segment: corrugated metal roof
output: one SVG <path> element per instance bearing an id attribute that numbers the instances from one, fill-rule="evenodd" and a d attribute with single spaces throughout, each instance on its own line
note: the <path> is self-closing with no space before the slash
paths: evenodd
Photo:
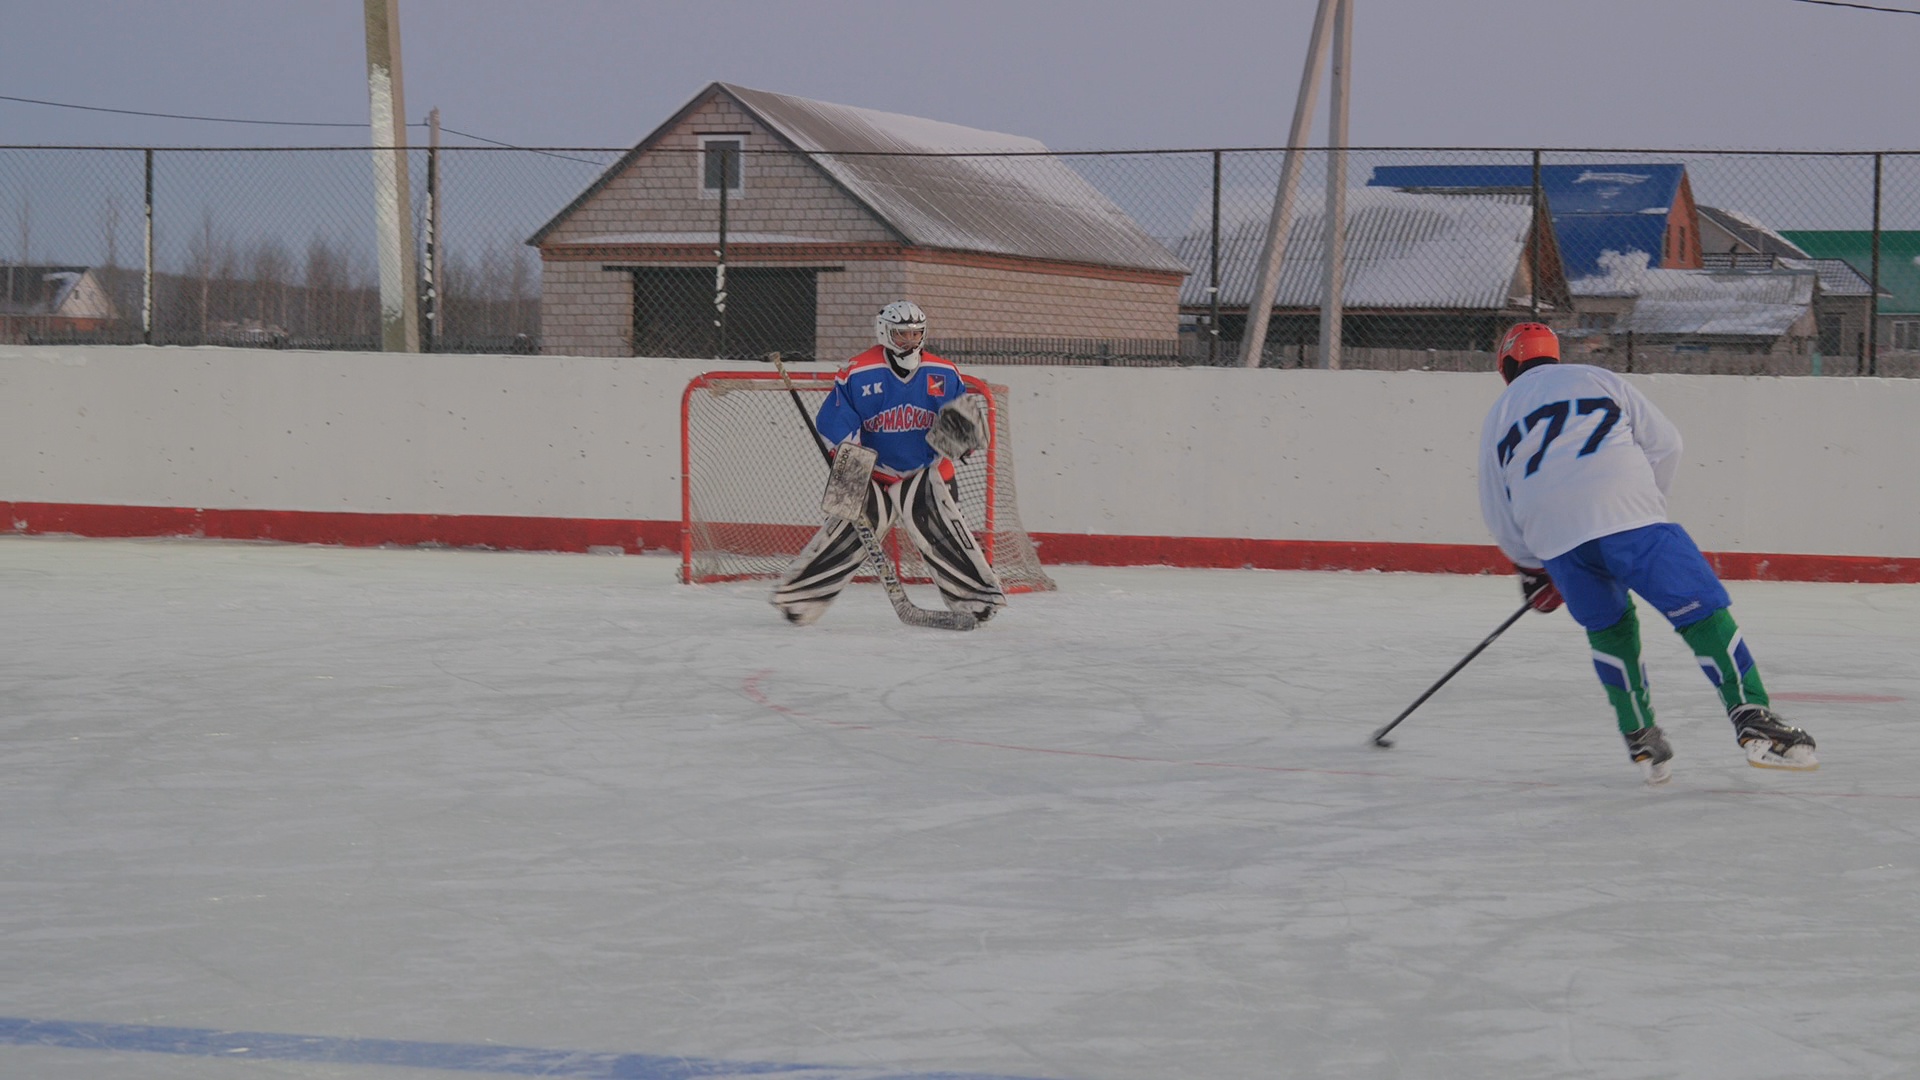
<path id="1" fill-rule="evenodd" d="M 1502 309 L 1523 298 L 1512 295 L 1531 224 L 1531 208 L 1527 196 L 1414 194 L 1379 188 L 1357 188 L 1347 192 L 1347 234 L 1343 303 L 1351 308 L 1469 310 Z M 1250 307 L 1271 207 L 1223 208 L 1220 261 L 1222 307 L 1240 310 Z M 1274 305 L 1281 308 L 1318 308 L 1323 294 L 1324 212 L 1316 207 L 1298 210 L 1290 226 Z M 1210 228 L 1187 232 L 1177 244 L 1177 252 L 1193 271 L 1180 292 L 1183 307 L 1209 305 Z"/>
<path id="2" fill-rule="evenodd" d="M 1724 272 L 1697 270 L 1648 269 L 1639 276 L 1639 295 L 1632 309 L 1615 328 L 1616 332 L 1693 337 L 1722 336 L 1776 338 L 1786 334 L 1795 323 L 1806 317 L 1813 301 L 1816 277 L 1812 271 Z"/>
<path id="3" fill-rule="evenodd" d="M 1881 314 L 1920 314 L 1920 230 L 1886 230 L 1880 233 L 1879 284 L 1883 292 L 1876 309 Z M 1873 234 L 1863 230 L 1783 230 L 1783 235 L 1815 257 L 1843 259 L 1864 278 L 1871 280 Z"/>
<path id="4" fill-rule="evenodd" d="M 1633 214 L 1654 211 L 1664 213 L 1673 205 L 1685 175 L 1685 165 L 1661 163 L 1542 165 L 1541 186 L 1557 217 L 1586 214 Z M 1511 187 L 1532 188 L 1532 169 L 1530 164 L 1455 164 L 1443 165 L 1375 166 L 1370 186 L 1409 188 Z"/>
<path id="5" fill-rule="evenodd" d="M 1129 216 L 1037 140 L 911 116 L 835 104 L 720 83 L 714 87 L 730 95 L 780 137 L 810 154 L 813 162 L 908 241 L 916 246 L 1178 273 L 1187 269 L 1165 247 L 1142 231 Z M 969 152 L 994 156 L 951 156 Z"/>
<path id="6" fill-rule="evenodd" d="M 1609 251 L 1619 256 L 1644 251 L 1651 266 L 1660 266 L 1667 218 L 1686 176 L 1684 165 L 1651 163 L 1605 164 L 1542 165 L 1541 184 L 1559 239 L 1564 264 L 1575 295 L 1593 295 L 1581 288 L 1580 280 L 1606 274 L 1601 257 Z M 1532 165 L 1481 165 L 1375 166 L 1368 185 L 1406 190 L 1467 189 L 1502 187 L 1532 189 Z"/>

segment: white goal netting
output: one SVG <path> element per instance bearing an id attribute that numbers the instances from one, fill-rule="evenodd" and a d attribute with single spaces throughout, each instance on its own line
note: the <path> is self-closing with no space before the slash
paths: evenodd
<path id="1" fill-rule="evenodd" d="M 832 373 L 794 373 L 792 377 L 806 414 L 804 419 L 778 375 L 764 370 L 708 372 L 690 381 L 682 397 L 682 581 L 700 583 L 777 577 L 824 521 L 819 505 L 828 470 L 811 432 L 811 418 L 833 385 Z M 960 507 L 1008 592 L 1050 591 L 1056 586 L 1043 569 L 1018 514 L 1006 388 L 963 375 L 970 391 L 987 398 L 992 424 L 992 443 L 957 467 Z M 896 528 L 884 541 L 906 581 L 930 581 L 919 555 Z"/>

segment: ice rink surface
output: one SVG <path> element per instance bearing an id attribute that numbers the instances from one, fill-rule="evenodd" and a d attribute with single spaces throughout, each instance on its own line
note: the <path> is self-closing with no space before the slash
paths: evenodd
<path id="1" fill-rule="evenodd" d="M 1398 729 L 1392 751 L 1367 740 L 1519 605 L 1512 578 L 1063 567 L 1059 594 L 1018 597 L 1004 616 L 970 635 L 902 628 L 875 586 L 856 587 L 814 628 L 783 625 L 755 585 L 679 586 L 667 559 L 0 537 L 0 1075 L 12 1080 L 315 1077 L 378 1080 L 449 1075 L 1115 1080 L 1274 1078 L 1895 1078 L 1920 1074 L 1920 587 L 1733 582 L 1734 607 L 1781 709 L 1818 737 L 1823 769 L 1808 775 L 1750 769 L 1682 641 L 1645 616 L 1656 707 L 1677 751 L 1673 783 L 1650 790 L 1627 760 L 1577 627 L 1563 614 L 1526 616 Z"/>

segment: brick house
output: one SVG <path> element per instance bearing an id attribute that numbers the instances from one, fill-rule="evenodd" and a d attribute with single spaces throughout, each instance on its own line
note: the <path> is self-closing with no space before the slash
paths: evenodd
<path id="1" fill-rule="evenodd" d="M 106 285 L 93 267 L 75 266 L 0 264 L 0 340 L 24 340 L 34 335 L 61 335 L 99 331 L 109 326 L 115 317 L 115 308 Z"/>
<path id="2" fill-rule="evenodd" d="M 714 82 L 637 145 L 527 241 L 541 253 L 543 352 L 564 354 L 757 357 L 775 348 L 793 357 L 839 360 L 872 345 L 872 315 L 891 299 L 910 298 L 929 311 L 932 338 L 1178 339 L 1178 291 L 1189 269 L 1042 144 L 1027 138 Z M 715 303 L 720 251 L 725 250 L 724 309 Z"/>

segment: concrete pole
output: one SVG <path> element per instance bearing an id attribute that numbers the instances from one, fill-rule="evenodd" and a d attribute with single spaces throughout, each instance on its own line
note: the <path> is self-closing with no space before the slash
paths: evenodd
<path id="1" fill-rule="evenodd" d="M 364 8 L 371 129 L 383 351 L 419 352 L 418 287 L 411 228 L 398 0 L 363 0 Z"/>
<path id="2" fill-rule="evenodd" d="M 1319 367 L 1329 369 L 1341 369 L 1347 162 L 1353 11 L 1354 0 L 1339 0 L 1333 33 L 1327 178 L 1324 244 L 1325 270 L 1319 341 Z"/>
<path id="3" fill-rule="evenodd" d="M 1251 369 L 1259 367 L 1293 209 L 1305 145 L 1310 134 L 1311 120 L 1316 100 L 1321 67 L 1327 52 L 1331 17 L 1338 0 L 1319 0 L 1278 187 L 1249 309 L 1243 344 L 1243 364 Z"/>

